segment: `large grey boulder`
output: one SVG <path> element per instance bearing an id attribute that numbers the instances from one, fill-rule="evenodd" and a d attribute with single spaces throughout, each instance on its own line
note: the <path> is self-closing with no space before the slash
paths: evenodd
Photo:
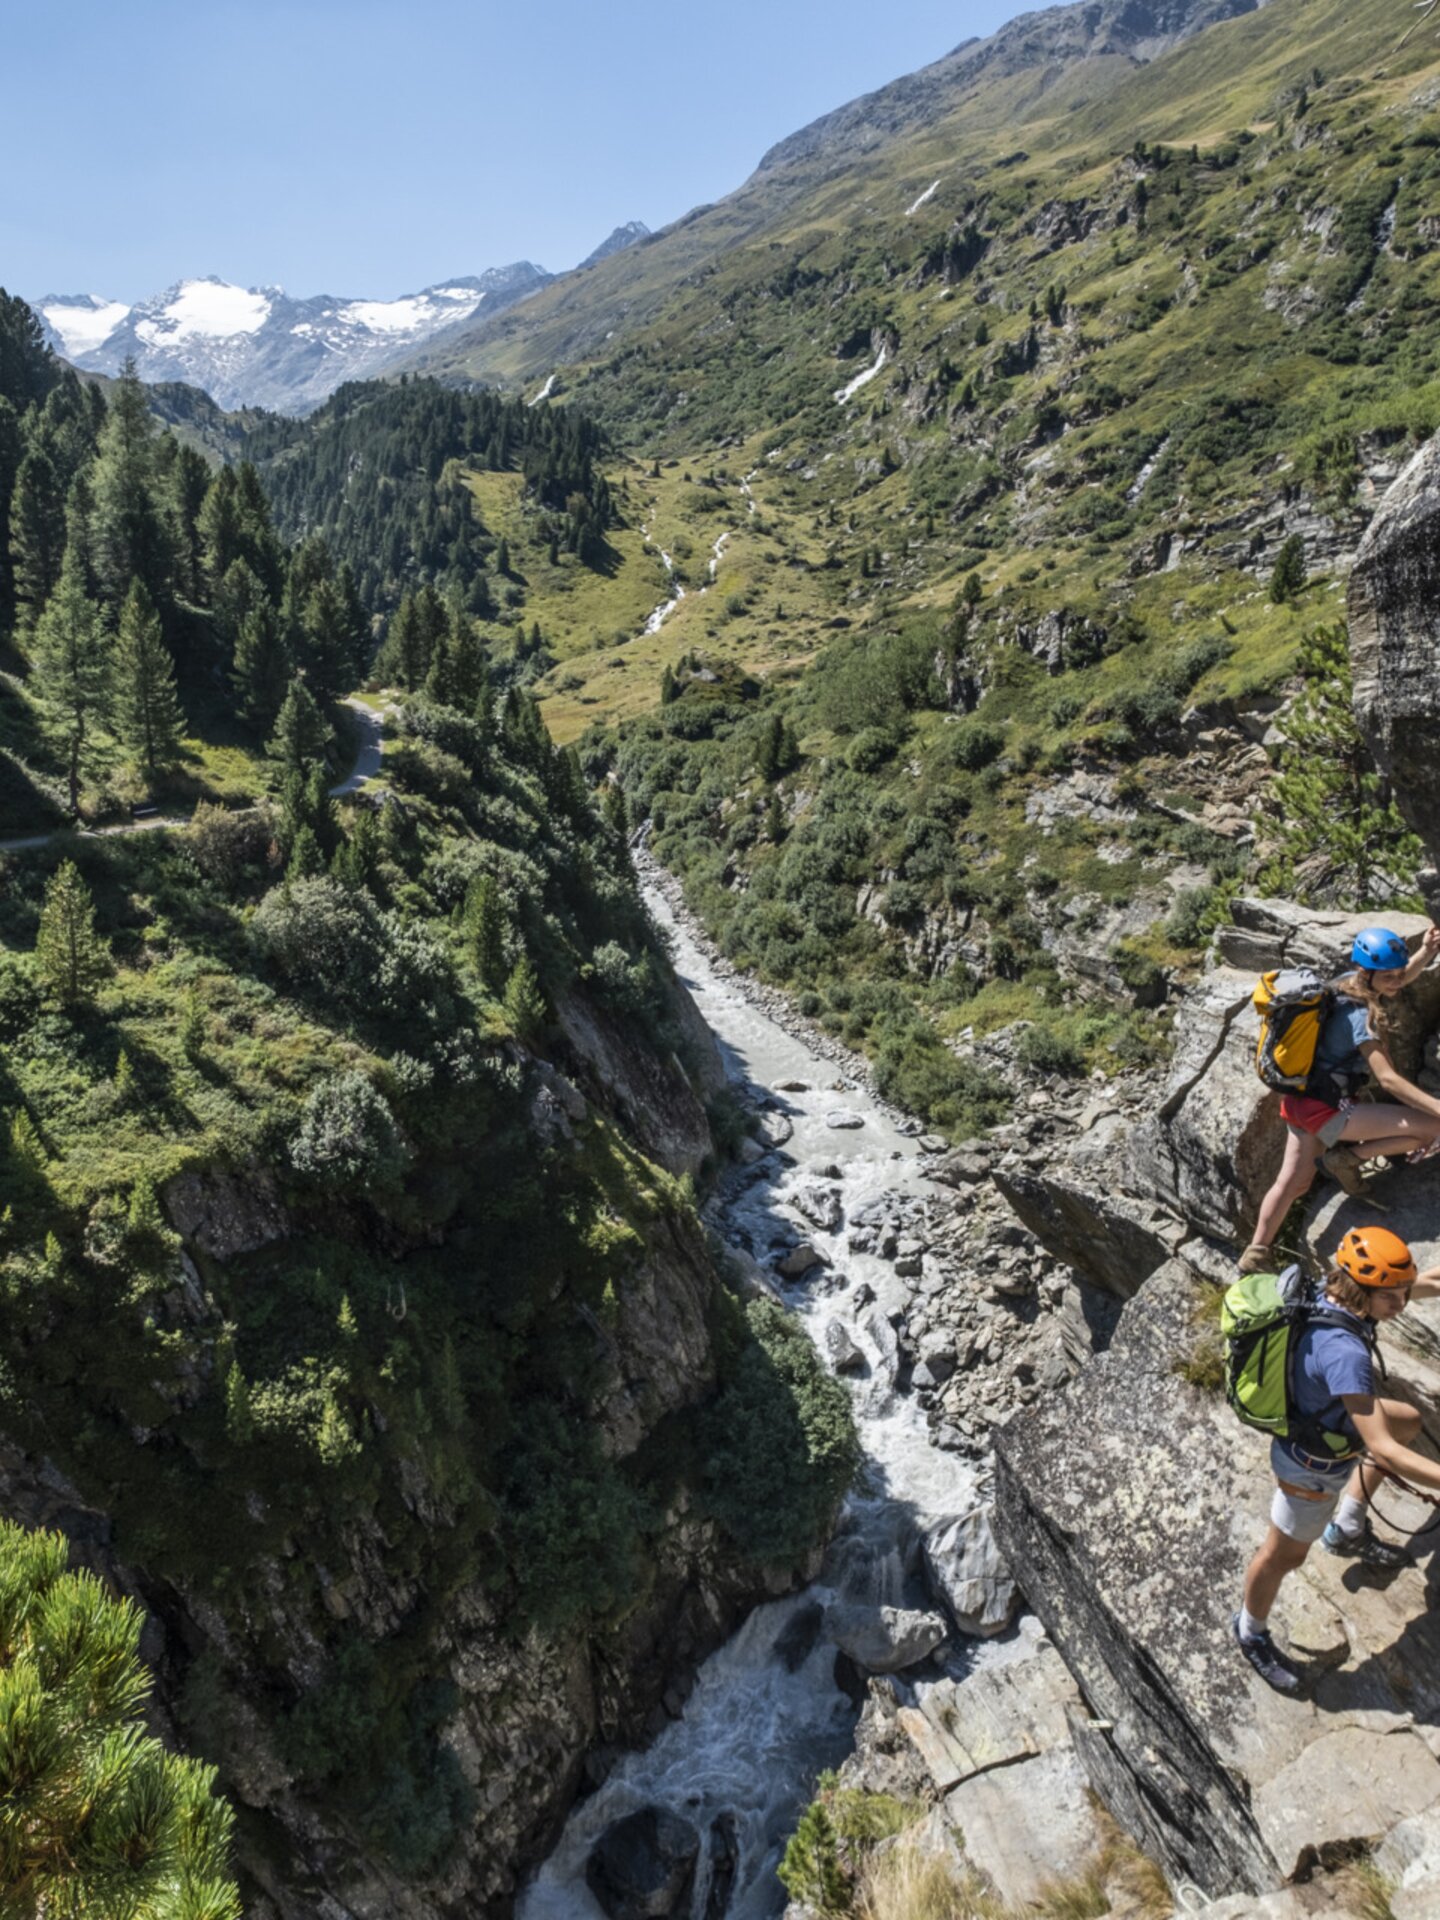
<path id="1" fill-rule="evenodd" d="M 1440 859 L 1440 758 L 1435 749 L 1440 717 L 1440 439 L 1430 440 L 1408 463 L 1386 495 L 1358 550 L 1348 589 L 1349 638 L 1356 715 L 1378 764 L 1390 776 L 1399 807 L 1427 844 L 1433 859 Z"/>
<path id="2" fill-rule="evenodd" d="M 1109 1189 L 1101 1172 L 1062 1162 L 1047 1167 L 998 1169 L 992 1178 L 1018 1217 L 1056 1259 L 1075 1268 L 1091 1283 L 1121 1298 L 1130 1298 L 1144 1281 L 1175 1252 L 1188 1233 L 1185 1224 L 1155 1197 L 1140 1198 Z"/>
<path id="3" fill-rule="evenodd" d="M 690 1899 L 701 1839 L 693 1824 L 661 1807 L 650 1806 L 626 1816 L 607 1827 L 594 1846 L 586 1864 L 586 1883 L 610 1920 L 667 1920 L 690 1913 Z"/>
<path id="4" fill-rule="evenodd" d="M 1275 1628 L 1309 1670 L 1310 1698 L 1284 1699 L 1268 1691 L 1238 1656 L 1229 1630 L 1247 1559 L 1264 1534 L 1271 1487 L 1263 1440 L 1237 1424 L 1220 1396 L 1195 1389 L 1177 1372 L 1218 1301 L 1178 1259 L 1161 1268 L 1125 1308 L 1113 1343 L 1069 1385 L 1013 1419 L 996 1433 L 996 1533 L 1012 1572 L 1076 1679 L 1095 1718 L 1073 1727 L 1090 1782 L 1115 1815 L 1176 1876 L 1189 1878 L 1211 1896 L 1272 1891 L 1322 1853 L 1380 1840 L 1397 1822 L 1440 1802 L 1440 1767 L 1422 1733 L 1440 1718 L 1440 1618 L 1430 1612 L 1422 1572 L 1408 1569 L 1383 1588 L 1356 1579 L 1349 1565 L 1316 1553 L 1282 1590 Z"/>
<path id="5" fill-rule="evenodd" d="M 827 1615 L 826 1628 L 835 1644 L 862 1668 L 872 1673 L 892 1673 L 913 1666 L 940 1646 L 949 1635 L 945 1619 L 937 1613 L 887 1607 L 843 1604 L 832 1607 Z"/>
<path id="6" fill-rule="evenodd" d="M 1019 1593 L 995 1538 L 988 1507 L 978 1505 L 965 1514 L 941 1524 L 924 1535 L 921 1544 L 928 1585 L 934 1598 L 943 1605 L 960 1634 L 981 1638 L 997 1635 L 1008 1627 L 1019 1603 Z"/>
<path id="7" fill-rule="evenodd" d="M 1255 976 L 1221 967 L 1207 975 L 1185 999 L 1176 1019 L 1176 1047 L 1165 1087 L 1153 1116 L 1138 1127 L 1122 1152 L 1113 1185 L 1152 1195 L 1205 1235 L 1225 1241 L 1247 1232 L 1263 1194 L 1272 1181 L 1283 1150 L 1283 1129 L 1278 1117 L 1278 1097 L 1260 1083 L 1253 1068 L 1258 1021 L 1251 1003 Z"/>

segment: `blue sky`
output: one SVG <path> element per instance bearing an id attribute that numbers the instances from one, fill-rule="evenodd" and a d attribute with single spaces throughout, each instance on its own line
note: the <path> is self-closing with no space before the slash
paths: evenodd
<path id="1" fill-rule="evenodd" d="M 12 7 L 4 34 L 6 151 L 27 161 L 0 177 L 0 285 L 27 296 L 92 291 L 133 302 L 183 276 L 211 273 L 246 284 L 279 283 L 292 292 L 387 296 L 526 256 L 555 271 L 575 264 L 617 224 L 635 218 L 655 227 L 739 184 L 769 145 L 825 111 L 931 60 L 1024 9 L 1016 0 L 827 0 L 735 0 L 720 9 L 653 4 L 464 5 L 462 0 L 188 0 L 135 0 L 126 8 L 75 0 L 63 7 Z"/>

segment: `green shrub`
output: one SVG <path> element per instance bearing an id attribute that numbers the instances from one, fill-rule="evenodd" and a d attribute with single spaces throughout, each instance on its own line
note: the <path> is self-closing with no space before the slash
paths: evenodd
<path id="1" fill-rule="evenodd" d="M 706 1507 L 749 1560 L 780 1564 L 794 1561 L 826 1538 L 840 1501 L 855 1477 L 861 1457 L 846 1388 L 826 1371 L 814 1347 L 796 1321 L 774 1302 L 760 1299 L 745 1309 L 749 1336 L 724 1387 L 700 1419 L 700 1441 L 705 1464 L 704 1497 Z"/>
<path id="2" fill-rule="evenodd" d="M 1085 1071 L 1084 1054 L 1074 1042 L 1042 1024 L 1033 1024 L 1022 1034 L 1016 1048 L 1016 1057 L 1021 1065 L 1030 1071 L 1077 1076 Z"/>
<path id="3" fill-rule="evenodd" d="M 364 1074 L 352 1070 L 323 1080 L 309 1096 L 289 1156 L 296 1171 L 325 1185 L 361 1187 L 395 1182 L 410 1158 L 387 1101 Z"/>

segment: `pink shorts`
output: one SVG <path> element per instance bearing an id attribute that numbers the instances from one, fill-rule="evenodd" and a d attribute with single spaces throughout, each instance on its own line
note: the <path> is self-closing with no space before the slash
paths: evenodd
<path id="1" fill-rule="evenodd" d="M 1343 1133 L 1346 1116 L 1343 1111 L 1321 1100 L 1301 1095 L 1283 1094 L 1280 1103 L 1281 1118 L 1292 1130 L 1317 1137 L 1326 1148 L 1335 1145 Z"/>

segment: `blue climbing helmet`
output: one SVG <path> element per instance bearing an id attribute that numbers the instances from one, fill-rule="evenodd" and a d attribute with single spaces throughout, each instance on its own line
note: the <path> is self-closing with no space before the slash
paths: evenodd
<path id="1" fill-rule="evenodd" d="M 1350 957 L 1353 964 L 1362 969 L 1374 972 L 1401 969 L 1408 965 L 1410 957 L 1406 943 L 1400 935 L 1382 927 L 1371 927 L 1358 934 L 1353 944 Z"/>

